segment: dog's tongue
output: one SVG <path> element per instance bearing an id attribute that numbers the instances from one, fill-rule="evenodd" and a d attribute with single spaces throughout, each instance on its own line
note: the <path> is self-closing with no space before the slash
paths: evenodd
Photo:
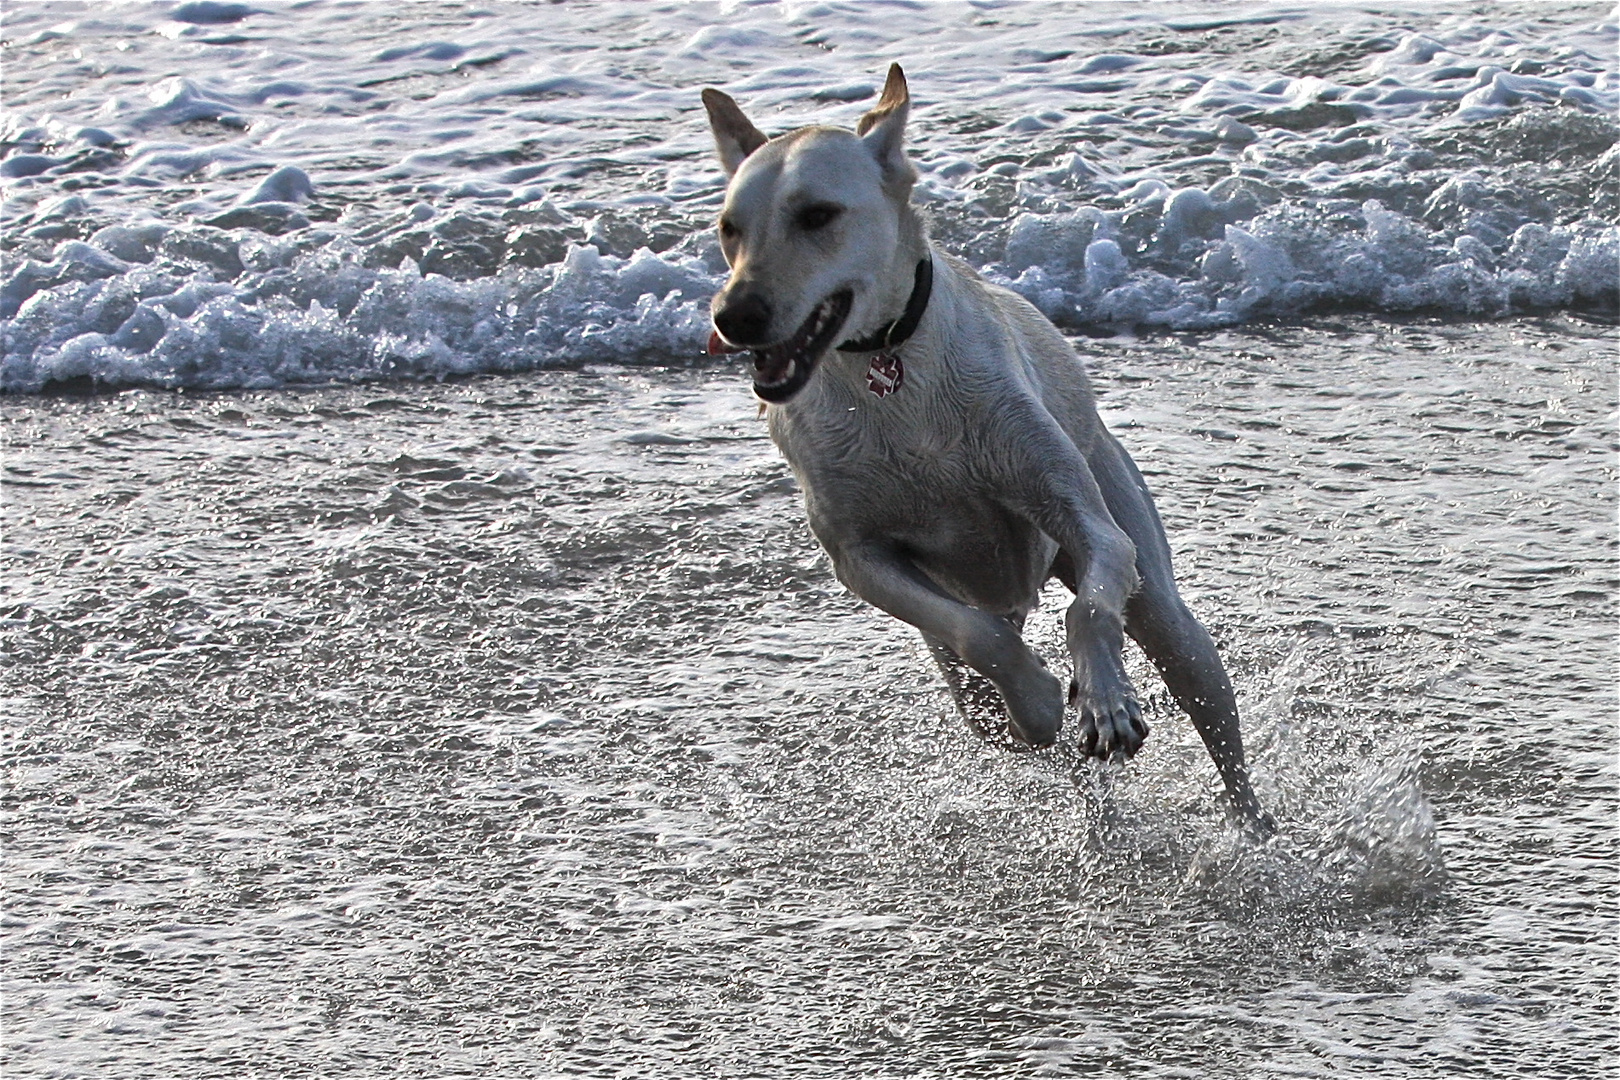
<path id="1" fill-rule="evenodd" d="M 719 355 L 742 351 L 742 350 L 728 347 L 716 330 L 710 336 L 707 349 L 709 355 Z"/>

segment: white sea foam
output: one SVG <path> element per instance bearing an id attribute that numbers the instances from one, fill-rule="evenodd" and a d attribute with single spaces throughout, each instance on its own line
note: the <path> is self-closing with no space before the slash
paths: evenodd
<path id="1" fill-rule="evenodd" d="M 790 4 L 426 7 L 407 22 L 386 5 L 189 3 L 66 9 L 42 3 L 7 12 L 14 86 L 4 127 L 3 389 L 26 392 L 64 381 L 218 387 L 509 370 L 600 360 L 665 360 L 701 353 L 708 300 L 724 270 L 708 229 L 723 188 L 696 93 L 706 83 L 729 89 L 769 132 L 809 122 L 851 123 L 870 102 L 889 60 L 906 62 L 914 96 L 912 148 L 940 241 L 1062 322 L 1205 328 L 1324 304 L 1482 316 L 1571 305 L 1613 309 L 1620 275 L 1617 30 L 1608 8 L 1498 5 L 1488 18 L 1419 7 L 1306 11 L 1271 5 L 885 5 Z"/>

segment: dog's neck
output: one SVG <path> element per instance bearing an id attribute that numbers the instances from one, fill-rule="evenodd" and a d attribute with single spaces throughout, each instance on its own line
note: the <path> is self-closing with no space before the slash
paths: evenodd
<path id="1" fill-rule="evenodd" d="M 915 284 L 915 269 L 919 261 L 929 256 L 929 240 L 925 221 L 907 199 L 898 213 L 899 236 L 883 278 L 885 284 L 869 326 L 860 327 L 859 332 L 847 335 L 850 340 L 865 338 L 884 326 L 902 317 Z"/>

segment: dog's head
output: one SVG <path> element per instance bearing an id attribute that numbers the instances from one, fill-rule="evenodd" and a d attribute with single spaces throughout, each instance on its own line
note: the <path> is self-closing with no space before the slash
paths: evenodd
<path id="1" fill-rule="evenodd" d="M 894 279 L 898 240 L 916 174 L 904 155 L 902 140 L 910 96 L 899 64 L 892 66 L 878 104 L 861 118 L 855 132 L 824 126 L 802 128 L 768 140 L 726 94 L 711 88 L 702 92 L 722 164 L 731 178 L 719 224 L 721 245 L 732 275 L 714 299 L 711 311 L 716 330 L 729 345 L 754 351 L 756 395 L 768 402 L 784 402 L 803 388 L 821 357 L 847 335 L 846 329 L 878 324 L 894 315 L 878 310 Z M 910 268 L 905 267 L 900 280 L 910 282 Z"/>

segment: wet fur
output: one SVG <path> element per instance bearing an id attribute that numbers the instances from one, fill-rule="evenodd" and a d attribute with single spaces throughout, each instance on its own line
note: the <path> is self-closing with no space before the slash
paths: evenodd
<path id="1" fill-rule="evenodd" d="M 852 288 L 855 300 L 839 340 L 858 338 L 891 320 L 904 307 L 918 259 L 933 259 L 934 289 L 917 332 L 899 349 L 906 367 L 903 389 L 880 399 L 868 390 L 865 376 L 872 354 L 826 351 L 804 389 L 768 410 L 770 434 L 799 478 L 812 530 L 831 557 L 838 578 L 858 596 L 920 629 L 963 713 L 983 730 L 985 705 L 999 705 L 1011 738 L 1032 748 L 1050 745 L 1063 725 L 1066 702 L 1078 713 L 1080 747 L 1103 759 L 1133 756 L 1148 732 L 1120 654 L 1126 632 L 1138 641 L 1205 739 L 1236 810 L 1249 821 L 1268 828 L 1246 775 L 1233 692 L 1212 641 L 1178 596 L 1163 528 L 1137 467 L 1099 419 L 1084 367 L 1067 340 L 1024 298 L 983 281 L 966 263 L 935 250 L 909 197 L 915 175 L 901 147 L 910 96 L 896 65 L 881 97 L 858 131 L 813 126 L 767 141 L 730 98 L 712 89 L 703 93 L 722 162 L 732 176 L 723 216 L 722 243 L 733 273 L 714 301 L 717 327 L 742 299 L 771 314 L 760 340 L 781 340 L 834 289 Z M 1075 676 L 1067 691 L 1019 635 L 1045 581 L 1055 574 L 1076 594 L 1065 619 Z M 815 202 L 844 206 L 836 231 L 794 232 L 794 208 Z"/>

